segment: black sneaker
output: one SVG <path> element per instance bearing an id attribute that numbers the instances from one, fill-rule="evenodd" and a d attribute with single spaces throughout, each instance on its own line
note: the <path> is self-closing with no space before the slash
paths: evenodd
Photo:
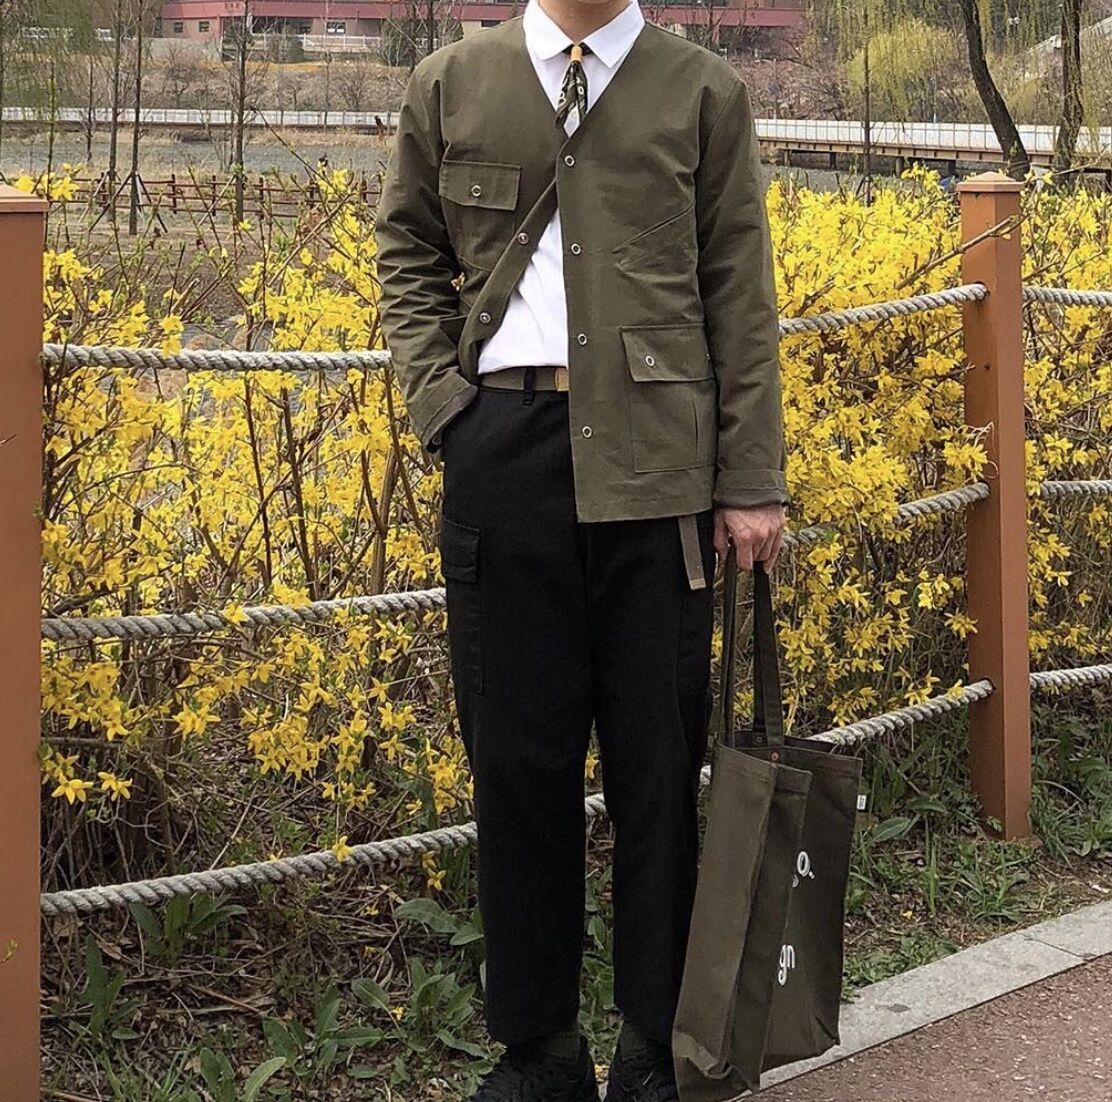
<path id="1" fill-rule="evenodd" d="M 610 1068 L 607 1083 L 606 1102 L 678 1102 L 679 1097 L 675 1077 L 671 1046 L 641 1038 L 636 1043 L 619 1045 Z"/>
<path id="2" fill-rule="evenodd" d="M 469 1102 L 599 1102 L 594 1066 L 589 1053 L 586 1038 L 581 1036 L 579 1054 L 574 1058 L 547 1051 L 543 1040 L 509 1048 L 483 1080 Z"/>

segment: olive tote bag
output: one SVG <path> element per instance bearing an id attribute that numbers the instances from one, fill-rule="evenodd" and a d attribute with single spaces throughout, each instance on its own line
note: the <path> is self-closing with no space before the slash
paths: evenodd
<path id="1" fill-rule="evenodd" d="M 814 1056 L 837 1044 L 842 975 L 844 902 L 861 769 L 859 759 L 828 754 L 806 740 L 785 739 L 770 579 L 759 563 L 754 576 L 754 717 L 751 727 L 735 730 L 737 561 L 732 550 L 725 566 L 722 687 L 705 834 L 681 992 L 673 1032 L 673 1051 L 681 1102 L 728 1102 L 747 1090 L 758 1091 L 762 1070 Z"/>

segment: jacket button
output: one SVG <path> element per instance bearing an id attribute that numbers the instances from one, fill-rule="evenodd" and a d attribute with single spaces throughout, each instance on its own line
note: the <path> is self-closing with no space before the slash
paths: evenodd
<path id="1" fill-rule="evenodd" d="M 582 252 L 581 246 L 577 243 L 572 243 L 570 247 L 571 254 L 578 255 Z"/>
<path id="2" fill-rule="evenodd" d="M 588 341 L 588 336 L 584 333 L 580 333 L 577 337 L 577 341 L 579 345 L 586 345 Z"/>
<path id="3" fill-rule="evenodd" d="M 482 186 L 476 183 L 472 186 L 470 190 L 472 196 L 477 197 L 481 196 L 482 192 Z"/>
<path id="4" fill-rule="evenodd" d="M 585 425 L 582 429 L 582 436 L 588 439 L 592 437 L 593 433 L 591 426 Z"/>
<path id="5" fill-rule="evenodd" d="M 570 154 L 564 156 L 564 163 L 570 167 L 574 165 L 575 161 L 574 157 Z"/>
<path id="6" fill-rule="evenodd" d="M 645 363 L 650 367 L 655 366 L 655 358 L 651 355 L 645 355 Z"/>
<path id="7" fill-rule="evenodd" d="M 491 316 L 488 312 L 484 311 L 479 314 L 479 321 L 483 324 L 488 324 L 491 320 Z"/>
<path id="8" fill-rule="evenodd" d="M 518 242 L 523 245 L 528 243 L 529 237 L 526 232 L 522 232 L 518 234 L 517 239 Z"/>

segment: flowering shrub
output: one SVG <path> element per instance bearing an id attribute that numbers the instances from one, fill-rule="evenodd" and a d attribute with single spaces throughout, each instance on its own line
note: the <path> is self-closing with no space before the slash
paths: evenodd
<path id="1" fill-rule="evenodd" d="M 140 372 L 49 367 L 45 381 L 44 607 L 55 613 L 96 616 L 216 607 L 242 626 L 237 633 L 80 646 L 44 642 L 44 780 L 64 814 L 80 809 L 105 820 L 143 792 L 150 808 L 175 799 L 169 763 L 215 757 L 284 790 L 343 858 L 354 842 L 451 818 L 470 794 L 461 748 L 454 737 L 441 614 L 374 619 L 344 612 L 324 624 L 265 630 L 243 624 L 246 604 L 284 604 L 437 584 L 436 521 L 440 474 L 409 431 L 391 372 L 355 371 L 328 376 L 269 372 Z M 963 428 L 960 316 L 945 310 L 782 343 L 784 395 L 795 525 L 829 523 L 838 534 L 788 556 L 780 573 L 786 674 L 796 728 L 815 729 L 930 696 L 962 680 L 963 639 L 977 628 L 964 611 L 961 521 L 941 517 L 901 529 L 892 523 L 899 502 L 978 479 L 986 464 L 983 442 Z M 783 315 L 796 316 L 941 289 L 960 282 L 956 205 L 931 174 L 916 173 L 868 206 L 851 193 L 818 193 L 776 181 L 769 193 Z M 232 276 L 245 338 L 265 334 L 271 348 L 327 350 L 381 348 L 372 219 L 357 204 L 338 200 L 326 221 L 309 217 L 291 230 L 237 228 L 232 240 L 201 251 L 214 267 Z M 1112 429 L 1112 316 L 1106 310 L 1035 308 L 1028 313 L 1031 489 L 1043 478 L 1107 477 Z M 1032 652 L 1036 660 L 1082 661 L 1109 648 L 1109 522 L 1106 504 L 1052 506 L 1031 495 Z M 46 341 L 179 348 L 199 280 L 194 270 L 171 282 L 163 295 L 71 249 L 45 254 Z M 1083 193 L 1042 194 L 1029 200 L 1027 269 L 1038 283 L 1112 288 L 1112 200 Z M 336 173 L 324 196 L 341 194 L 344 173 Z M 443 872 L 427 862 L 429 884 L 439 888 Z"/>

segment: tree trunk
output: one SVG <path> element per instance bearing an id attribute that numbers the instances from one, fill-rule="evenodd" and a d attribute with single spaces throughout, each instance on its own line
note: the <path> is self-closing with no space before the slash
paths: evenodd
<path id="1" fill-rule="evenodd" d="M 966 33 L 972 76 L 979 95 L 1003 152 L 1008 173 L 1017 179 L 1024 179 L 1031 171 L 1031 162 L 1009 109 L 992 76 L 986 55 L 978 0 L 959 0 Z"/>
<path id="2" fill-rule="evenodd" d="M 90 46 L 90 53 L 88 59 L 87 110 L 86 135 L 86 163 L 91 165 L 93 158 L 93 143 L 96 126 L 96 117 L 94 57 Z"/>
<path id="3" fill-rule="evenodd" d="M 237 55 L 237 61 L 233 161 L 234 185 L 234 216 L 237 226 L 244 220 L 244 139 L 247 85 L 247 60 L 250 42 L 250 29 L 251 17 L 249 0 L 244 0 Z"/>
<path id="4" fill-rule="evenodd" d="M 135 236 L 138 231 L 139 189 L 139 157 L 140 121 L 142 101 L 142 66 L 143 60 L 145 7 L 144 0 L 139 0 L 137 16 L 134 103 L 134 115 L 132 135 L 130 181 L 129 222 L 128 235 Z"/>
<path id="5" fill-rule="evenodd" d="M 106 189 L 109 205 L 109 216 L 112 222 L 116 221 L 115 195 L 118 161 L 118 144 L 121 97 L 122 42 L 124 30 L 123 5 L 124 0 L 115 0 L 113 12 L 113 52 L 109 146 Z"/>
<path id="6" fill-rule="evenodd" d="M 867 1 L 862 11 L 864 35 L 863 52 L 864 104 L 863 119 L 863 165 L 865 181 L 865 200 L 867 207 L 872 205 L 872 127 L 871 66 L 869 10 Z"/>
<path id="7" fill-rule="evenodd" d="M 1081 56 L 1081 31 L 1083 0 L 1062 0 L 1061 26 L 1063 86 L 1063 108 L 1055 145 L 1054 170 L 1057 175 L 1065 175 L 1072 170 L 1076 147 L 1083 119 L 1083 98 Z"/>

